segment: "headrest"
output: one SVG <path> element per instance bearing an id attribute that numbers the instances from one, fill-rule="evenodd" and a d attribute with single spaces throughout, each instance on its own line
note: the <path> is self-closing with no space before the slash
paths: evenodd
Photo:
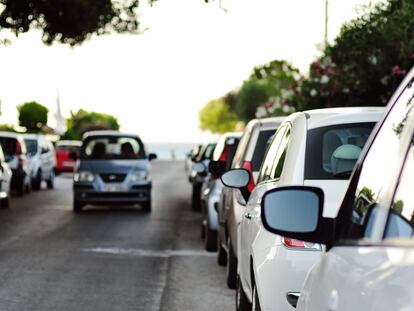
<path id="1" fill-rule="evenodd" d="M 336 175 L 335 174 L 343 172 L 352 171 L 355 164 L 362 150 L 360 147 L 350 144 L 345 144 L 335 149 L 332 155 L 331 160 L 331 164 L 332 174 Z"/>

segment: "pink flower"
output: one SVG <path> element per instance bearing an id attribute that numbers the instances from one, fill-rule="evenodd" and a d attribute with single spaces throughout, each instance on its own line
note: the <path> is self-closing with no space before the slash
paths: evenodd
<path id="1" fill-rule="evenodd" d="M 410 59 L 414 60 L 414 52 L 410 54 Z"/>
<path id="2" fill-rule="evenodd" d="M 392 73 L 395 75 L 399 75 L 404 74 L 401 72 L 403 72 L 400 67 L 400 66 L 397 65 L 392 68 Z"/>

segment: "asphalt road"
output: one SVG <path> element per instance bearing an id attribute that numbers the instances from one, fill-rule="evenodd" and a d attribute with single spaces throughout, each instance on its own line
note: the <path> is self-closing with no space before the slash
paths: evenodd
<path id="1" fill-rule="evenodd" d="M 142 213 L 138 207 L 111 208 L 107 207 L 91 207 L 78 216 L 71 212 L 72 195 L 70 175 L 56 178 L 55 190 L 42 190 L 21 198 L 12 198 L 10 210 L 0 210 L 0 310 L 51 310 L 76 311 L 91 310 L 95 311 L 110 310 L 233 310 L 234 292 L 225 287 L 225 270 L 216 264 L 216 256 L 203 251 L 200 239 L 200 214 L 192 211 L 189 205 L 190 191 L 181 162 L 154 162 L 153 167 L 153 212 L 149 215 Z"/>

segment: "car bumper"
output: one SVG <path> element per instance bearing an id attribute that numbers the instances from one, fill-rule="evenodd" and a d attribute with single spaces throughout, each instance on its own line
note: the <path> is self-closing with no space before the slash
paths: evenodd
<path id="1" fill-rule="evenodd" d="M 143 203 L 151 201 L 151 183 L 143 185 L 132 185 L 129 190 L 103 191 L 102 189 L 96 190 L 93 185 L 89 184 L 85 184 L 75 183 L 73 187 L 74 187 L 74 197 L 76 200 L 85 204 L 103 205 L 108 204 L 136 204 Z"/>

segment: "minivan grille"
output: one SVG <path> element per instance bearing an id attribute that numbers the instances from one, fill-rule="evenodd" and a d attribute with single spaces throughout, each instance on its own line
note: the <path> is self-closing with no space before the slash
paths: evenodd
<path id="1" fill-rule="evenodd" d="M 123 182 L 126 176 L 126 174 L 113 174 L 107 173 L 109 174 L 100 174 L 100 175 L 102 179 L 105 183 L 118 183 Z"/>

